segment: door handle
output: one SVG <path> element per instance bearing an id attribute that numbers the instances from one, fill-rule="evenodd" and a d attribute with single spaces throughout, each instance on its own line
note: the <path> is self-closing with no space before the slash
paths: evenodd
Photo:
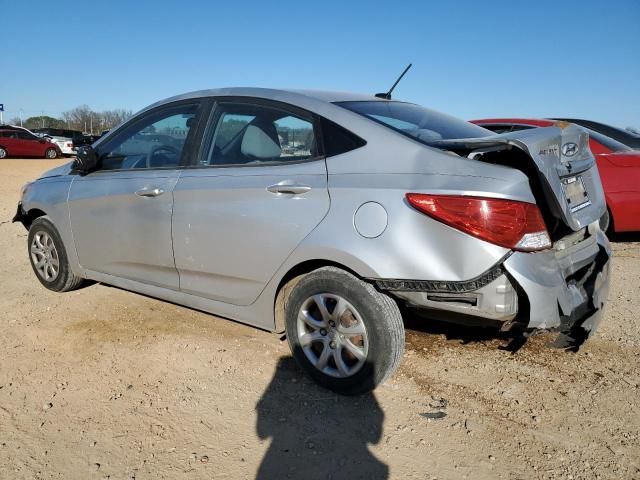
<path id="1" fill-rule="evenodd" d="M 135 192 L 136 195 L 142 197 L 156 197 L 164 193 L 164 190 L 163 190 L 159 188 L 154 188 L 152 189 L 145 189 L 139 190 Z"/>
<path id="2" fill-rule="evenodd" d="M 268 187 L 267 186 L 267 190 L 272 193 L 279 194 L 291 194 L 295 195 L 298 194 L 303 194 L 312 189 L 309 185 L 299 184 L 276 184 Z"/>

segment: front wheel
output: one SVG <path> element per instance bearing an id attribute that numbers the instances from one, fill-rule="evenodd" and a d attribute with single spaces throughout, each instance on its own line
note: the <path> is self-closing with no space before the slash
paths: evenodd
<path id="1" fill-rule="evenodd" d="M 30 226 L 28 235 L 29 257 L 32 268 L 38 279 L 47 289 L 58 292 L 64 292 L 79 288 L 83 284 L 83 279 L 75 275 L 70 268 L 66 251 L 57 230 L 51 221 L 46 216 L 37 218 Z"/>
<path id="2" fill-rule="evenodd" d="M 0 159 L 3 159 L 7 157 L 7 150 L 2 147 L 0 147 Z"/>
<path id="3" fill-rule="evenodd" d="M 371 391 L 394 373 L 398 366 L 404 350 L 404 328 L 400 312 L 394 300 L 348 272 L 334 267 L 325 267 L 307 274 L 296 284 L 286 301 L 285 312 L 287 338 L 295 359 L 319 384 L 341 394 L 354 395 Z"/>
<path id="4" fill-rule="evenodd" d="M 55 148 L 48 148 L 45 153 L 45 157 L 48 159 L 53 159 L 57 158 L 58 154 Z"/>

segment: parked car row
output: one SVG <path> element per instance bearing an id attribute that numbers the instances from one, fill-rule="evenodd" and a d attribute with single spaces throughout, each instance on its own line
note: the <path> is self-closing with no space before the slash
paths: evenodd
<path id="1" fill-rule="evenodd" d="M 60 156 L 74 156 L 78 147 L 85 145 L 89 145 L 99 139 L 99 135 L 86 135 L 78 131 L 64 129 L 46 128 L 40 128 L 32 130 L 17 126 L 9 125 L 0 125 L 0 159 L 8 157 L 33 157 L 56 158 Z"/>
<path id="2" fill-rule="evenodd" d="M 392 100 L 390 93 L 377 96 L 329 92 L 236 88 L 189 93 L 153 104 L 90 146 L 80 147 L 76 161 L 47 172 L 24 187 L 14 220 L 28 228 L 28 254 L 36 277 L 47 289 L 62 292 L 81 287 L 86 280 L 98 281 L 209 312 L 275 332 L 286 332 L 293 355 L 310 376 L 326 387 L 348 395 L 368 391 L 393 374 L 404 354 L 403 312 L 419 312 L 428 317 L 530 333 L 543 330 L 557 331 L 556 347 L 577 348 L 598 328 L 608 294 L 611 248 L 599 222 L 608 207 L 588 132 L 572 123 L 551 121 L 540 128 L 509 129 L 501 134 L 414 104 Z M 619 224 L 615 206 L 610 205 L 614 225 Z"/>
<path id="3" fill-rule="evenodd" d="M 4 125 L 0 125 L 0 160 L 10 156 L 17 157 L 42 157 L 52 159 L 62 156 L 62 151 L 59 145 L 53 142 L 49 139 L 43 138 L 24 128 Z"/>
<path id="4" fill-rule="evenodd" d="M 50 137 L 60 146 L 63 153 L 64 154 L 69 156 L 74 155 L 78 147 L 85 145 L 89 145 L 99 139 L 101 135 L 87 135 L 80 131 L 76 130 L 53 128 L 38 128 L 33 130 L 34 133 Z"/>

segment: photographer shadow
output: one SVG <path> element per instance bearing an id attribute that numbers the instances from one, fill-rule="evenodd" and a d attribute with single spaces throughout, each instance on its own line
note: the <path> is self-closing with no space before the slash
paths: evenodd
<path id="1" fill-rule="evenodd" d="M 368 444 L 377 444 L 382 438 L 384 414 L 373 393 L 357 396 L 342 396 L 317 386 L 304 376 L 292 357 L 279 359 L 274 376 L 257 405 L 257 432 L 260 439 L 271 439 L 271 443 L 255 477 L 260 480 L 267 479 L 301 478 L 308 479 L 388 479 L 390 469 L 369 451 Z"/>

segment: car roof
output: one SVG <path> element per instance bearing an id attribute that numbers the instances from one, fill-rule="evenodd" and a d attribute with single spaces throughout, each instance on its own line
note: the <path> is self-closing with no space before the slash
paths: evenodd
<path id="1" fill-rule="evenodd" d="M 251 97 L 276 100 L 293 103 L 303 102 L 307 100 L 324 102 L 328 103 L 354 101 L 389 101 L 384 99 L 379 98 L 372 94 L 363 94 L 347 92 L 324 90 L 284 89 L 261 88 L 255 87 L 226 87 L 228 88 L 209 89 L 190 92 L 168 98 L 160 101 L 150 106 L 146 109 L 159 106 L 176 101 L 201 98 L 206 97 L 227 96 L 236 97 Z"/>

